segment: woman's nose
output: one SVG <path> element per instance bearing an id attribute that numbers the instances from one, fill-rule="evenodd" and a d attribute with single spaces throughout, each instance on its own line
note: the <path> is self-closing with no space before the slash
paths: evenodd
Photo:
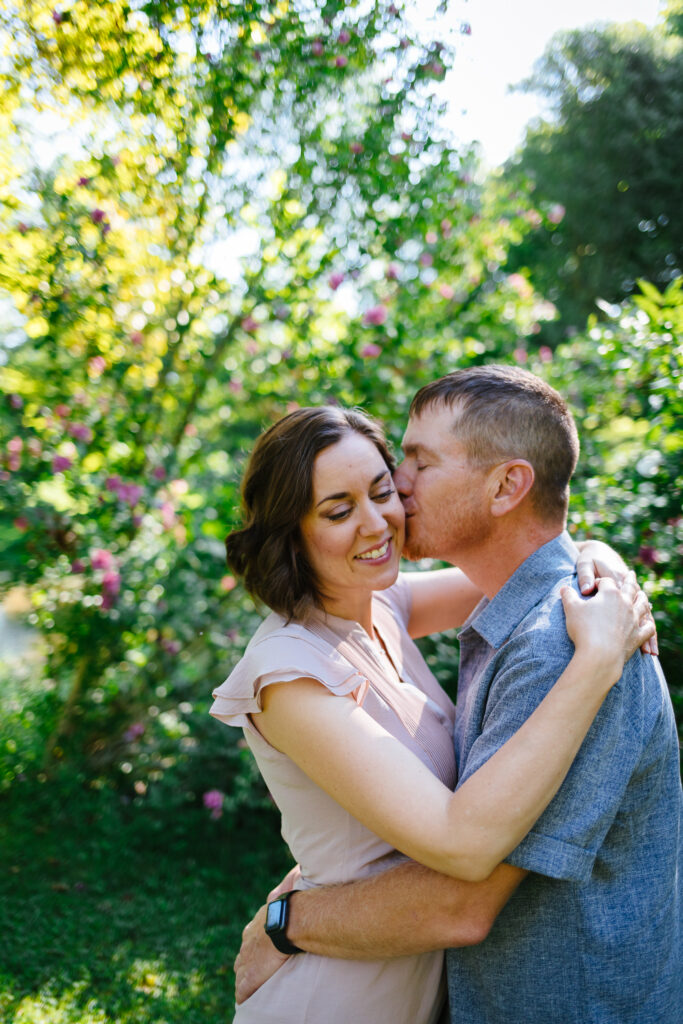
<path id="1" fill-rule="evenodd" d="M 381 506 L 371 501 L 363 508 L 360 526 L 360 532 L 369 535 L 375 534 L 384 530 L 386 526 L 387 521 Z"/>

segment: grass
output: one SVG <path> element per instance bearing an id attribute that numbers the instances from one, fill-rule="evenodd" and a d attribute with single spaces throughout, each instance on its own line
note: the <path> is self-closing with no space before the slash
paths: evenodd
<path id="1" fill-rule="evenodd" d="M 231 821 L 212 821 L 202 808 L 157 811 L 137 803 L 124 803 L 113 793 L 45 786 L 2 798 L 0 817 L 0 1022 L 10 1024 L 228 1024 L 234 1011 L 232 965 L 243 925 L 292 863 L 279 837 L 277 815 L 260 810 Z"/>

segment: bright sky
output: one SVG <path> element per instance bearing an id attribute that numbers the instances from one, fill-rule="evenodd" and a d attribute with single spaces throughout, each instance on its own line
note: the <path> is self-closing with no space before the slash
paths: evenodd
<path id="1" fill-rule="evenodd" d="M 538 97 L 521 94 L 507 94 L 507 87 L 526 77 L 552 35 L 559 30 L 613 21 L 617 22 L 640 21 L 650 27 L 656 23 L 662 3 L 658 0 L 500 0 L 460 0 L 452 5 L 452 11 L 457 20 L 470 22 L 471 36 L 463 36 L 448 83 L 449 121 L 460 141 L 480 140 L 485 161 L 490 166 L 496 166 L 508 157 L 522 139 L 525 124 L 541 112 Z"/>

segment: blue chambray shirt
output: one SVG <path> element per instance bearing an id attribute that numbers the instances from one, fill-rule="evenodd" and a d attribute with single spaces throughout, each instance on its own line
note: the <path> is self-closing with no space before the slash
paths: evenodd
<path id="1" fill-rule="evenodd" d="M 637 653 L 627 664 L 619 683 L 610 691 L 562 787 L 533 829 L 506 860 L 531 871 L 501 912 L 486 940 L 481 945 L 447 951 L 449 996 L 452 1024 L 678 1024 L 683 1023 L 681 937 L 681 790 L 678 740 L 670 697 L 657 659 Z M 574 585 L 577 550 L 565 532 L 529 556 L 491 601 L 483 599 L 462 630 L 455 741 L 460 785 L 522 725 L 561 674 L 573 654 L 559 592 L 565 582 Z"/>

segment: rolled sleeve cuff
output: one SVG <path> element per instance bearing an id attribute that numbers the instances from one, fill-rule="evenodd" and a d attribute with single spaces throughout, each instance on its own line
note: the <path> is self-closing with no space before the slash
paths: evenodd
<path id="1" fill-rule="evenodd" d="M 577 882 L 585 882 L 590 879 L 595 859 L 595 853 L 546 835 L 531 832 L 525 838 L 506 859 L 506 862 L 514 866 L 552 878 Z"/>

